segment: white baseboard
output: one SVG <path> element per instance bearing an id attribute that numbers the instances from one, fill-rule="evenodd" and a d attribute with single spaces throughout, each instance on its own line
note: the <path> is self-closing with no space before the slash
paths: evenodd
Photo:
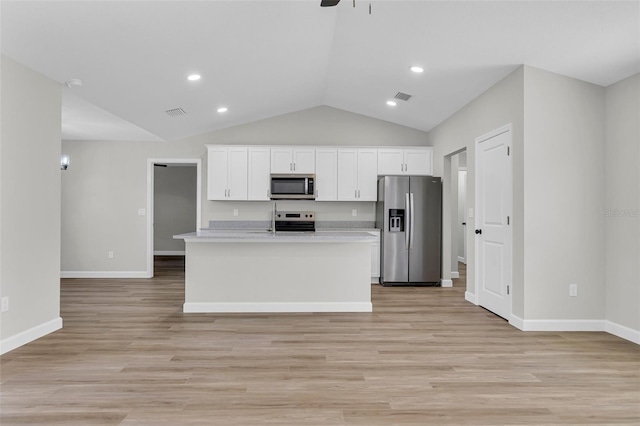
<path id="1" fill-rule="evenodd" d="M 464 257 L 458 256 L 458 261 L 466 265 L 466 259 Z"/>
<path id="2" fill-rule="evenodd" d="M 147 271 L 60 271 L 60 278 L 101 278 L 105 279 L 114 278 L 149 278 Z"/>
<path id="3" fill-rule="evenodd" d="M 605 331 L 616 336 L 640 345 L 640 331 L 615 323 L 611 321 L 605 321 L 604 328 Z"/>
<path id="4" fill-rule="evenodd" d="M 183 308 L 183 312 L 188 313 L 262 313 L 269 312 L 273 313 L 280 312 L 286 313 L 305 312 L 372 312 L 372 303 L 368 302 L 302 302 L 298 303 L 184 303 Z"/>
<path id="5" fill-rule="evenodd" d="M 183 256 L 187 253 L 184 251 L 154 251 L 154 256 Z"/>
<path id="6" fill-rule="evenodd" d="M 453 287 L 453 283 L 451 279 L 441 279 L 441 287 Z"/>
<path id="7" fill-rule="evenodd" d="M 478 305 L 476 295 L 466 291 L 465 294 L 465 300 L 475 305 Z"/>
<path id="8" fill-rule="evenodd" d="M 62 328 L 63 322 L 61 317 L 59 317 L 54 319 L 4 339 L 0 340 L 0 355 L 4 354 L 26 344 L 53 332 Z"/>
<path id="9" fill-rule="evenodd" d="M 621 338 L 640 345 L 640 331 L 606 320 L 525 320 L 515 315 L 511 315 L 509 323 L 520 330 L 527 331 L 583 331 L 606 332 Z"/>
<path id="10" fill-rule="evenodd" d="M 458 279 L 459 277 L 459 272 L 457 271 L 451 271 L 451 278 L 454 279 Z"/>

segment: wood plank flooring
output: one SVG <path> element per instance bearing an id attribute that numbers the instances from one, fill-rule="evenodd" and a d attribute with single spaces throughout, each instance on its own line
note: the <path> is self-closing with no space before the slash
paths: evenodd
<path id="1" fill-rule="evenodd" d="M 155 279 L 86 280 L 64 278 L 61 285 L 63 329 L 1 357 L 0 424 L 7 425 L 357 425 L 640 424 L 640 346 L 605 333 L 521 332 L 487 311 L 464 301 L 464 268 L 453 288 L 395 287 L 372 286 L 374 313 L 304 314 L 182 314 L 184 278 L 182 258 L 170 258 L 157 262 Z"/>

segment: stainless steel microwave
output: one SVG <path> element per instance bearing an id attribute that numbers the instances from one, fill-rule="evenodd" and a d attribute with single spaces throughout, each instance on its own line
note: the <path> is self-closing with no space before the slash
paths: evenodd
<path id="1" fill-rule="evenodd" d="M 312 200 L 316 198 L 315 193 L 315 175 L 311 174 L 306 175 L 276 174 L 271 174 L 270 194 L 270 198 L 274 200 L 283 199 L 287 199 Z"/>

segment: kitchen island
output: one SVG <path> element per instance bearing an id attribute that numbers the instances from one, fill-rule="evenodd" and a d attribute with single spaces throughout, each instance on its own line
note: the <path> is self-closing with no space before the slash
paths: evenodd
<path id="1" fill-rule="evenodd" d="M 175 239 L 184 239 L 186 250 L 185 296 L 183 312 L 371 312 L 371 242 L 377 238 L 370 233 L 361 231 L 309 233 L 281 232 L 274 234 L 263 231 L 202 231 L 177 235 Z"/>

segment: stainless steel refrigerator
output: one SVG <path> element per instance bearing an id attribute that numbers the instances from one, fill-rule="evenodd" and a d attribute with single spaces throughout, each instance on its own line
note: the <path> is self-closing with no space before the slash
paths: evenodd
<path id="1" fill-rule="evenodd" d="M 376 227 L 381 230 L 381 271 L 380 284 L 385 285 L 440 285 L 441 273 L 442 184 L 440 177 L 420 176 L 385 176 L 378 179 L 378 201 L 376 207 Z"/>

